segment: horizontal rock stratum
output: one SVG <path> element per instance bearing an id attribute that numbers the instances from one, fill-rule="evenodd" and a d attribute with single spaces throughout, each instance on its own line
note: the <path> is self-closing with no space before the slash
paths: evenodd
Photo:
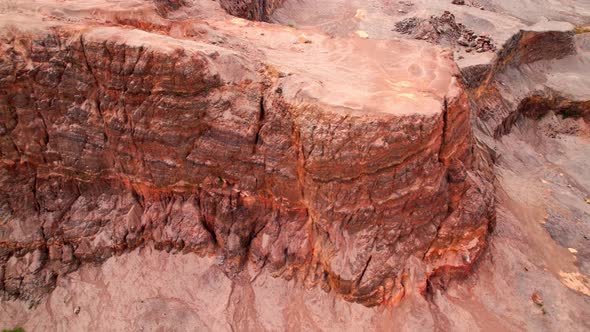
<path id="1" fill-rule="evenodd" d="M 234 276 L 247 265 L 342 295 L 345 299 L 371 305 L 400 302 L 412 272 L 412 285 L 422 291 L 445 285 L 450 278 L 466 275 L 483 250 L 495 215 L 490 167 L 472 137 L 469 102 L 450 52 L 418 41 L 390 41 L 332 37 L 318 33 L 303 33 L 295 28 L 247 21 L 224 14 L 216 3 L 192 3 L 191 16 L 178 21 L 168 18 L 186 3 L 181 1 L 170 7 L 158 2 L 142 12 L 141 20 L 124 3 L 98 14 L 70 7 L 85 24 L 72 20 L 5 20 L 0 31 L 0 288 L 5 294 L 35 301 L 53 288 L 57 277 L 90 262 L 97 262 L 147 244 L 163 250 L 218 256 L 228 276 Z"/>

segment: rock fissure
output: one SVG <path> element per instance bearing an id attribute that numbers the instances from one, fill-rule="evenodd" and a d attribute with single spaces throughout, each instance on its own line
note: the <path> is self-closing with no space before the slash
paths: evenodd
<path id="1" fill-rule="evenodd" d="M 261 131 L 264 124 L 265 110 L 264 101 L 264 97 L 261 97 L 260 100 L 259 113 L 258 122 L 252 153 L 256 155 L 258 145 L 263 144 L 261 141 L 260 136 L 260 131 Z"/>

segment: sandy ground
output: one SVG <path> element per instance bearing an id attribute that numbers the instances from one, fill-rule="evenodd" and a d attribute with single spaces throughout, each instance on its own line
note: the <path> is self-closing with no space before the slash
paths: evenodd
<path id="1" fill-rule="evenodd" d="M 466 0 L 464 5 L 455 5 L 450 1 L 413 0 L 409 1 L 385 0 L 327 0 L 323 1 L 303 0 L 286 0 L 284 6 L 278 9 L 273 16 L 273 21 L 303 29 L 318 29 L 330 35 L 341 36 L 361 35 L 373 39 L 387 39 L 408 38 L 395 30 L 395 23 L 414 17 L 428 20 L 432 15 L 439 16 L 445 11 L 450 11 L 456 17 L 456 21 L 461 23 L 478 34 L 487 34 L 500 46 L 521 29 L 545 21 L 563 21 L 582 26 L 590 24 L 590 2 L 586 0 L 527 0 L 523 1 L 505 0 Z M 466 53 L 464 49 L 457 49 L 455 57 L 460 67 L 489 63 L 493 58 L 494 53 Z"/>

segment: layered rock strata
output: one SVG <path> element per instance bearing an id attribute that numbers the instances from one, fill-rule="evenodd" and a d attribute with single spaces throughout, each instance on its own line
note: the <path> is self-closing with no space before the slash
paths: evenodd
<path id="1" fill-rule="evenodd" d="M 228 276 L 236 276 L 247 264 L 271 271 L 278 276 L 338 293 L 346 299 L 369 305 L 399 302 L 403 298 L 410 271 L 424 271 L 417 276 L 419 291 L 445 286 L 450 278 L 466 275 L 483 250 L 493 219 L 493 190 L 488 166 L 472 139 L 469 100 L 449 54 L 419 42 L 348 40 L 316 35 L 299 44 L 300 50 L 279 47 L 302 39 L 296 30 L 255 23 L 210 21 L 210 29 L 222 29 L 232 43 L 226 46 L 185 35 L 175 38 L 162 34 L 106 24 L 84 27 L 62 23 L 31 32 L 20 28 L 3 30 L 0 54 L 0 265 L 0 287 L 5 295 L 35 300 L 53 288 L 57 277 L 90 262 L 99 262 L 146 244 L 168 251 L 217 255 Z M 235 43 L 249 44 L 248 36 L 268 34 L 273 44 L 251 52 Z M 184 22 L 184 28 L 204 23 L 197 20 Z M 283 56 L 296 51 L 296 59 Z"/>
<path id="2" fill-rule="evenodd" d="M 580 118 L 590 121 L 590 95 L 585 87 L 590 82 L 587 78 L 590 74 L 590 70 L 587 64 L 590 59 L 590 35 L 586 33 L 576 33 L 573 25 L 561 22 L 544 22 L 521 31 L 508 41 L 502 50 L 482 76 L 481 83 L 473 90 L 477 105 L 476 112 L 480 128 L 487 134 L 497 138 L 509 132 L 514 123 L 523 115 L 537 119 L 553 110 L 565 116 Z"/>

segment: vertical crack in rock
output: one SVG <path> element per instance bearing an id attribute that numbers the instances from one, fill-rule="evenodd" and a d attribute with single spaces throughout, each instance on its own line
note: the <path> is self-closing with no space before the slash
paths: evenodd
<path id="1" fill-rule="evenodd" d="M 370 255 L 361 273 L 356 282 L 356 287 L 358 288 L 368 268 L 373 256 L 371 255 Z"/>
<path id="2" fill-rule="evenodd" d="M 265 117 L 265 113 L 264 96 L 261 96 L 260 98 L 259 113 L 257 127 L 252 154 L 256 154 L 258 146 L 262 144 L 260 136 L 260 132 L 264 124 Z"/>
<path id="3" fill-rule="evenodd" d="M 444 152 L 443 151 L 446 145 L 447 135 L 449 130 L 448 125 L 448 100 L 446 95 L 443 100 L 442 125 L 441 143 L 439 148 L 438 157 L 438 162 L 446 166 L 446 164 L 449 162 L 444 160 L 443 156 Z M 452 211 L 448 211 L 445 217 L 436 227 L 436 231 L 434 236 L 427 248 L 422 256 L 422 261 L 426 260 L 426 257 L 430 251 L 432 247 L 437 240 L 441 229 L 445 219 L 449 217 Z M 444 177 L 447 178 L 448 174 L 448 170 L 446 170 L 447 176 Z"/>
<path id="4" fill-rule="evenodd" d="M 445 147 L 447 138 L 448 128 L 448 103 L 446 95 L 443 100 L 442 124 L 441 144 L 440 145 L 438 156 L 439 158 L 439 162 L 446 165 L 446 161 L 443 160 L 443 150 Z"/>
<path id="5" fill-rule="evenodd" d="M 293 131 L 292 135 L 294 140 L 294 146 L 296 150 L 296 168 L 298 185 L 300 190 L 302 201 L 305 201 L 305 179 L 306 173 L 305 169 L 306 165 L 303 144 L 301 140 L 301 134 L 298 125 L 294 123 L 293 126 Z"/>
<path id="6" fill-rule="evenodd" d="M 97 78 L 89 62 L 88 57 L 86 52 L 86 48 L 84 40 L 84 35 L 80 33 L 79 39 L 84 62 L 87 69 L 92 76 L 96 85 L 96 87 L 100 87 L 100 82 Z"/>
<path id="7" fill-rule="evenodd" d="M 37 170 L 35 170 L 35 174 L 33 180 L 32 187 L 31 185 L 32 192 L 32 196 L 34 200 L 35 206 L 37 213 L 38 216 L 40 216 L 42 211 L 41 210 L 41 206 L 38 200 L 37 195 L 37 183 L 38 177 Z"/>
<path id="8" fill-rule="evenodd" d="M 214 230 L 215 225 L 209 221 L 205 213 L 205 208 L 203 204 L 203 198 L 204 192 L 203 194 L 199 188 L 199 198 L 198 196 L 199 210 L 201 223 L 204 228 L 210 236 L 214 246 L 216 247 L 220 246 L 215 229 Z"/>

